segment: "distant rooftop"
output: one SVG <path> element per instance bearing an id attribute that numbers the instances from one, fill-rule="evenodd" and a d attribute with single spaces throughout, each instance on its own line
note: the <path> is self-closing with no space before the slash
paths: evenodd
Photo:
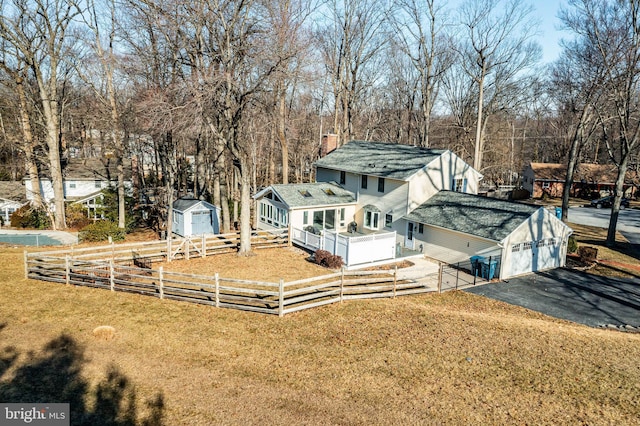
<path id="1" fill-rule="evenodd" d="M 376 176 L 402 180 L 406 180 L 434 160 L 443 154 L 447 150 L 425 148 L 391 143 L 360 141 L 351 141 L 315 162 L 317 167 L 334 169 L 352 173 Z"/>

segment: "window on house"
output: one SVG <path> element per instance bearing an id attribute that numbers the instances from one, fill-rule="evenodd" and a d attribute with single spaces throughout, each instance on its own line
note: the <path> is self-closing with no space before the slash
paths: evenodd
<path id="1" fill-rule="evenodd" d="M 101 189 L 101 181 L 96 180 L 94 183 L 96 189 Z"/>
<path id="2" fill-rule="evenodd" d="M 303 197 L 308 198 L 312 197 L 312 196 L 309 192 L 308 190 L 300 190 L 299 192 Z"/>
<path id="3" fill-rule="evenodd" d="M 385 227 L 389 228 L 390 227 L 392 226 L 393 220 L 392 214 L 386 214 L 385 217 Z"/>
<path id="4" fill-rule="evenodd" d="M 339 182 L 342 186 L 343 185 L 346 183 L 346 173 L 345 171 L 341 171 L 340 174 L 340 178 Z"/>
<path id="5" fill-rule="evenodd" d="M 303 225 L 305 226 L 309 225 L 309 213 L 308 211 L 304 211 L 303 214 Z"/>
<path id="6" fill-rule="evenodd" d="M 423 223 L 419 223 L 418 226 L 418 232 L 419 234 L 423 234 L 424 232 L 424 225 Z"/>
<path id="7" fill-rule="evenodd" d="M 339 219 L 339 225 L 342 229 L 343 228 L 346 226 L 346 210 L 345 208 L 341 208 L 340 210 Z"/>
<path id="8" fill-rule="evenodd" d="M 466 192 L 467 183 L 467 179 L 463 178 L 456 178 L 458 179 L 453 179 L 452 186 L 452 191 L 459 192 Z"/>
<path id="9" fill-rule="evenodd" d="M 330 189 L 328 188 L 323 190 L 326 195 L 331 196 L 335 196 L 336 194 Z"/>
<path id="10" fill-rule="evenodd" d="M 542 187 L 543 189 L 547 189 L 550 188 L 550 182 L 542 182 Z"/>
<path id="11" fill-rule="evenodd" d="M 385 187 L 385 179 L 381 177 L 379 177 L 378 180 L 378 192 L 383 193 L 384 193 Z"/>
<path id="12" fill-rule="evenodd" d="M 288 223 L 288 216 L 286 210 L 263 202 L 260 206 L 260 221 L 267 224 L 272 225 L 279 228 L 286 227 Z"/>
<path id="13" fill-rule="evenodd" d="M 71 189 L 75 189 L 76 187 L 76 183 L 74 182 L 69 182 L 69 188 Z"/>
<path id="14" fill-rule="evenodd" d="M 364 227 L 369 229 L 376 230 L 378 229 L 379 213 L 377 212 L 370 211 L 366 211 L 365 214 Z"/>
<path id="15" fill-rule="evenodd" d="M 368 176 L 366 175 L 362 175 L 361 180 L 361 188 L 363 189 L 367 189 L 368 183 Z"/>
<path id="16" fill-rule="evenodd" d="M 319 229 L 326 229 L 331 230 L 335 229 L 335 224 L 336 210 L 319 210 L 313 212 L 313 226 Z"/>

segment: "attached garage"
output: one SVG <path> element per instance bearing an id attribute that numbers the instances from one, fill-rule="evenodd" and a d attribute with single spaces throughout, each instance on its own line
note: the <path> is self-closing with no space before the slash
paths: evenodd
<path id="1" fill-rule="evenodd" d="M 408 241 L 409 231 L 405 239 L 405 245 L 410 248 L 421 250 L 444 262 L 451 263 L 467 260 L 472 256 L 490 257 L 499 261 L 497 274 L 502 279 L 533 272 L 561 267 L 565 264 L 567 241 L 573 231 L 546 208 L 450 191 L 441 191 L 426 202 L 404 217 L 407 227 L 407 231 L 412 230 L 412 241 Z"/>

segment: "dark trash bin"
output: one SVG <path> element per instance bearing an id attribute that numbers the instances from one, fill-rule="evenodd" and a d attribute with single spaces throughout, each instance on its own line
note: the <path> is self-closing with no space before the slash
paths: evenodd
<path id="1" fill-rule="evenodd" d="M 471 269 L 471 273 L 476 276 L 480 276 L 481 272 L 481 264 L 484 259 L 484 257 L 480 256 L 472 256 L 470 257 Z"/>
<path id="2" fill-rule="evenodd" d="M 482 278 L 489 280 L 494 279 L 497 264 L 497 260 L 491 260 L 483 259 L 481 262 L 481 274 Z"/>

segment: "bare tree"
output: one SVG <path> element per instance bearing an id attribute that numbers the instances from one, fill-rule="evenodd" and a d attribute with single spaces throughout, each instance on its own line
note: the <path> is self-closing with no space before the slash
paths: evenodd
<path id="1" fill-rule="evenodd" d="M 123 129 L 120 123 L 120 108 L 118 104 L 118 95 L 116 91 L 116 78 L 117 58 L 115 53 L 117 29 L 116 5 L 113 0 L 104 1 L 96 7 L 95 0 L 86 0 L 86 8 L 84 12 L 85 23 L 89 31 L 89 39 L 87 44 L 91 47 L 98 61 L 101 78 L 97 82 L 85 75 L 86 64 L 78 67 L 79 73 L 100 101 L 108 109 L 109 125 L 107 133 L 115 154 L 117 177 L 118 219 L 118 227 L 125 228 L 126 224 L 125 195 L 125 173 L 123 160 L 126 154 Z"/>
<path id="2" fill-rule="evenodd" d="M 509 82 L 519 78 L 524 70 L 534 64 L 539 58 L 540 47 L 532 40 L 537 27 L 531 16 L 533 8 L 524 0 L 467 0 L 460 9 L 460 20 L 462 24 L 464 40 L 459 51 L 466 71 L 472 78 L 477 88 L 477 105 L 476 129 L 474 149 L 474 168 L 481 171 L 485 139 L 484 131 L 487 119 L 485 112 L 488 90 L 493 91 L 493 95 L 499 94 L 499 90 L 506 88 Z"/>
<path id="3" fill-rule="evenodd" d="M 442 6 L 436 6 L 435 0 L 403 0 L 398 3 L 401 14 L 397 14 L 393 20 L 399 42 L 400 49 L 410 60 L 418 75 L 417 91 L 420 96 L 420 112 L 419 145 L 425 147 L 429 146 L 429 135 L 432 111 L 438 94 L 438 88 L 445 70 L 451 65 L 453 58 L 450 41 L 444 30 L 446 23 Z"/>
<path id="4" fill-rule="evenodd" d="M 328 5 L 327 25 L 318 33 L 318 38 L 333 90 L 334 110 L 334 131 L 338 136 L 338 144 L 341 145 L 349 141 L 355 133 L 353 128 L 358 100 L 361 93 L 373 84 L 372 80 L 366 81 L 365 76 L 373 79 L 376 74 L 371 70 L 374 61 L 386 42 L 385 28 L 388 23 L 389 10 L 385 3 L 379 0 L 332 0 Z"/>
<path id="5" fill-rule="evenodd" d="M 61 161 L 60 101 L 58 90 L 60 83 L 58 74 L 64 65 L 64 59 L 73 56 L 69 51 L 68 31 L 75 18 L 81 12 L 74 3 L 61 0 L 13 0 L 9 2 L 1 1 L 0 6 L 2 13 L 0 20 L 0 37 L 20 57 L 16 60 L 24 61 L 30 69 L 38 88 L 39 99 L 45 130 L 45 138 L 48 151 L 49 165 L 54 195 L 54 227 L 58 229 L 66 229 L 64 195 Z"/>
<path id="6" fill-rule="evenodd" d="M 631 157 L 640 147 L 640 100 L 637 95 L 640 91 L 640 0 L 621 1 L 607 0 L 570 0 L 570 8 L 564 12 L 564 24 L 573 31 L 580 43 L 576 45 L 589 54 L 589 58 L 602 72 L 602 81 L 597 88 L 603 92 L 593 104 L 610 160 L 616 165 L 618 173 L 615 185 L 614 198 L 608 230 L 606 243 L 610 246 L 614 246 L 617 224 L 626 175 Z"/>

